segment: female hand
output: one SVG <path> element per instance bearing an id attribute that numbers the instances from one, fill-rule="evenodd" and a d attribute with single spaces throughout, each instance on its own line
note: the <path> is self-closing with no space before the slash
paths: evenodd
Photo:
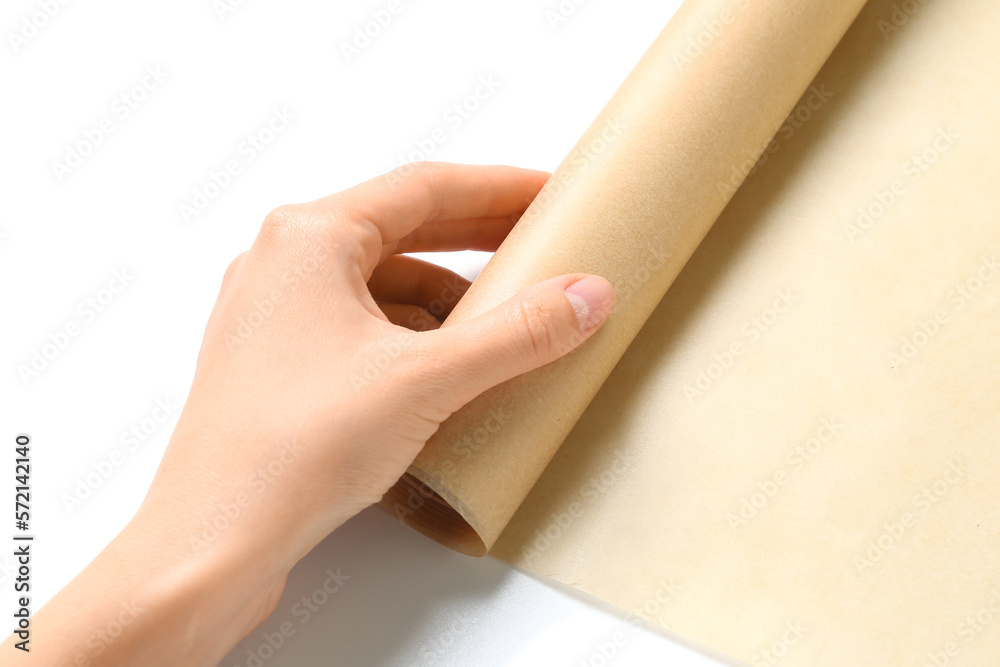
<path id="1" fill-rule="evenodd" d="M 398 253 L 466 249 L 495 250 L 549 176 L 545 173 L 507 167 L 417 164 L 312 203 L 280 207 L 268 215 L 253 246 L 229 266 L 206 330 L 190 394 L 147 497 L 126 530 L 34 619 L 38 664 L 116 664 L 214 664 L 273 610 L 292 566 L 338 525 L 383 497 L 445 418 L 486 389 L 556 359 L 594 331 L 614 305 L 613 290 L 605 280 L 580 274 L 555 277 L 531 287 L 490 312 L 455 326 L 437 327 L 470 283 L 452 272 Z M 104 642 L 99 653 L 87 646 L 96 626 L 115 621 L 123 601 L 143 610 L 113 642 Z"/>

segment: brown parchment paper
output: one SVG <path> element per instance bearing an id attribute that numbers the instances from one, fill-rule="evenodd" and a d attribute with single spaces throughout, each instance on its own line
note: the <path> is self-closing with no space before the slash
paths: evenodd
<path id="1" fill-rule="evenodd" d="M 658 624 L 757 666 L 991 666 L 1000 664 L 1000 99 L 1000 3 L 990 0 L 912 1 L 874 0 L 868 4 L 765 153 L 767 159 L 745 182 L 659 305 L 509 524 L 492 553 L 511 563 L 570 583 Z"/>
<path id="2" fill-rule="evenodd" d="M 857 14 L 864 0 L 687 0 L 547 184 L 444 325 L 479 315 L 536 281 L 564 273 L 587 272 L 603 276 L 613 284 L 619 299 L 614 314 L 593 338 L 564 359 L 488 391 L 447 420 L 418 457 L 405 478 L 383 499 L 382 505 L 419 530 L 465 553 L 482 555 L 492 546 L 573 426 Z"/>

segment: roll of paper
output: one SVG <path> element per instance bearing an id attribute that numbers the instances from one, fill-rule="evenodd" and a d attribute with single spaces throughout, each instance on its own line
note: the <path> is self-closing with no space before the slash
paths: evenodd
<path id="1" fill-rule="evenodd" d="M 428 443 L 404 477 L 384 498 L 381 505 L 415 528 L 465 554 L 484 555 L 494 543 L 614 367 L 770 142 L 863 5 L 863 0 L 688 0 L 679 10 L 534 201 L 443 326 L 484 313 L 531 284 L 556 275 L 583 271 L 603 276 L 613 284 L 619 301 L 613 314 L 591 339 L 561 360 L 489 390 L 447 420 Z"/>

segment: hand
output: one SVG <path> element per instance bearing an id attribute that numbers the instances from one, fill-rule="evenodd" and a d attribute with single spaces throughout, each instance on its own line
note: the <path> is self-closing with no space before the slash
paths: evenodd
<path id="1" fill-rule="evenodd" d="M 457 325 L 437 327 L 470 283 L 452 272 L 397 253 L 468 249 L 495 250 L 549 176 L 545 173 L 512 168 L 420 164 L 404 177 L 398 171 L 312 203 L 280 207 L 268 215 L 253 246 L 229 266 L 206 330 L 190 394 L 149 493 L 127 530 L 35 620 L 59 629 L 59 610 L 83 596 L 97 596 L 110 611 L 131 585 L 142 591 L 157 620 L 134 625 L 156 635 L 117 641 L 97 664 L 212 664 L 271 612 L 293 565 L 336 527 L 380 498 L 402 474 L 442 421 L 484 390 L 556 359 L 596 330 L 613 306 L 614 292 L 604 279 L 580 274 L 555 277 L 531 287 L 490 312 Z M 183 604 L 201 605 L 202 628 L 181 613 Z M 102 577 L 113 577 L 117 586 L 101 586 Z"/>

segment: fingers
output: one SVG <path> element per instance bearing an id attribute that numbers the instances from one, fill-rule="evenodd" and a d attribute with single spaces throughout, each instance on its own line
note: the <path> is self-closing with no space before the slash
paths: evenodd
<path id="1" fill-rule="evenodd" d="M 413 163 L 317 202 L 322 208 L 347 211 L 352 218 L 373 224 L 381 234 L 383 243 L 392 243 L 402 238 L 424 223 L 439 220 L 504 217 L 525 210 L 549 177 L 545 172 L 505 166 L 479 166 L 442 163 Z"/>
<path id="2" fill-rule="evenodd" d="M 408 304 L 421 307 L 437 318 L 443 320 L 467 290 L 471 283 L 461 276 L 440 266 L 411 257 L 397 255 L 389 258 L 376 268 L 368 282 L 368 288 L 375 301 L 381 303 Z"/>
<path id="3" fill-rule="evenodd" d="M 448 402 L 456 409 L 489 388 L 558 359 L 577 347 L 596 331 L 614 307 L 615 298 L 612 286 L 600 277 L 575 274 L 550 279 L 528 288 L 492 310 L 474 319 L 427 334 L 426 341 L 431 345 L 436 365 L 429 369 L 425 384 L 434 387 L 439 400 Z"/>
<path id="4" fill-rule="evenodd" d="M 415 305 L 391 303 L 379 303 L 379 307 L 388 320 L 393 324 L 405 327 L 414 331 L 428 331 L 438 329 L 442 323 L 425 309 Z"/>
<path id="5" fill-rule="evenodd" d="M 495 252 L 513 227 L 523 211 L 518 211 L 507 216 L 491 218 L 444 220 L 426 223 L 411 232 L 397 242 L 394 249 L 394 253 L 436 252 L 471 250 Z"/>
<path id="6" fill-rule="evenodd" d="M 550 176 L 544 172 L 504 166 L 478 166 L 441 163 L 416 163 L 329 197 L 305 204 L 278 207 L 268 215 L 250 251 L 267 259 L 275 273 L 282 272 L 284 277 L 335 283 L 360 300 L 373 315 L 379 316 L 375 301 L 369 298 L 368 282 L 377 266 L 396 251 L 398 242 L 425 223 L 453 222 L 412 237 L 401 245 L 410 253 L 418 248 L 451 249 L 470 247 L 494 250 L 520 213 L 524 211 Z M 316 264 L 325 263 L 330 270 L 314 271 Z"/>
<path id="7" fill-rule="evenodd" d="M 545 172 L 502 166 L 480 166 L 443 163 L 415 163 L 398 169 L 337 194 L 304 204 L 280 206 L 268 215 L 253 247 L 269 256 L 279 255 L 293 261 L 305 253 L 329 253 L 344 269 L 341 276 L 360 297 L 365 284 L 380 261 L 397 252 L 414 252 L 421 248 L 438 250 L 475 248 L 494 250 L 549 177 Z M 397 243 L 425 223 L 454 222 L 408 239 L 399 250 Z"/>

